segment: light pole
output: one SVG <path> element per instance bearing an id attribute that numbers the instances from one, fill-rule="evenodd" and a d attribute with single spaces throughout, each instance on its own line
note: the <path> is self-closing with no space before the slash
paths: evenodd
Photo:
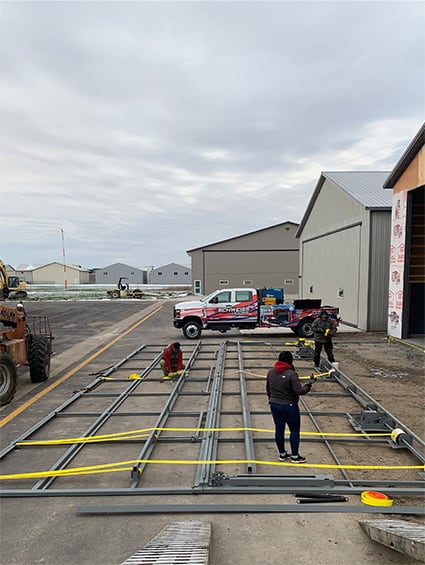
<path id="1" fill-rule="evenodd" d="M 66 265 L 65 246 L 64 232 L 63 228 L 61 228 L 62 246 L 63 263 L 64 277 L 64 288 L 67 289 L 68 287 L 67 277 L 66 270 L 67 272 Z"/>

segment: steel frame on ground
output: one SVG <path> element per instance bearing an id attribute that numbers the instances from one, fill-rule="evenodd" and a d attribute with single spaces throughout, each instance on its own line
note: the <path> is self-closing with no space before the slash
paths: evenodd
<path id="1" fill-rule="evenodd" d="M 1 451 L 0 460 L 17 448 L 17 444 L 26 440 L 56 417 L 93 417 L 95 421 L 83 432 L 82 437 L 94 436 L 107 421 L 117 417 L 138 415 L 134 412 L 116 412 L 126 399 L 151 395 L 166 398 L 163 409 L 143 414 L 157 417 L 154 428 L 165 428 L 169 417 L 197 417 L 198 427 L 207 429 L 189 436 L 161 436 L 161 431 L 152 431 L 146 440 L 127 438 L 124 443 L 143 444 L 136 460 L 150 460 L 156 445 L 163 443 L 199 443 L 199 453 L 192 486 L 145 487 L 140 485 L 145 462 L 136 464 L 131 474 L 129 488 L 51 488 L 57 477 L 50 477 L 38 480 L 32 488 L 0 489 L 0 497 L 92 496 L 222 494 L 291 494 L 307 488 L 310 493 L 357 494 L 365 490 L 381 489 L 390 495 L 423 495 L 425 481 L 373 480 L 351 478 L 346 470 L 340 469 L 343 479 L 336 479 L 331 475 L 266 475 L 257 473 L 255 448 L 260 442 L 275 441 L 271 438 L 254 438 L 251 430 L 244 430 L 243 436 L 220 438 L 219 432 L 207 430 L 220 427 L 221 416 L 241 415 L 244 428 L 252 428 L 252 416 L 267 413 L 260 410 L 250 411 L 249 397 L 263 392 L 248 392 L 247 382 L 258 379 L 246 376 L 244 361 L 258 359 L 260 354 L 272 363 L 277 351 L 271 342 L 250 340 L 226 341 L 217 344 L 198 342 L 194 345 L 185 369 L 176 381 L 170 393 L 144 393 L 141 384 L 149 381 L 150 375 L 161 359 L 161 347 L 143 345 L 100 374 L 88 385 L 79 391 Z M 366 434 L 357 438 L 328 438 L 324 436 L 302 440 L 323 443 L 337 466 L 342 464 L 332 445 L 339 442 L 347 442 L 351 444 L 390 445 L 392 441 L 368 437 L 367 432 L 390 431 L 398 427 L 404 432 L 399 437 L 398 447 L 406 449 L 423 464 L 425 460 L 425 442 L 378 403 L 365 391 L 337 369 L 329 378 L 342 387 L 343 393 L 312 393 L 317 396 L 337 397 L 341 395 L 355 400 L 363 410 L 359 414 L 311 410 L 302 398 L 302 413 L 308 417 L 319 434 L 324 433 L 316 417 L 325 416 L 346 417 L 355 428 Z M 98 392 L 98 388 L 109 375 L 123 368 L 142 351 L 147 352 L 151 347 L 160 350 L 141 372 L 138 380 L 114 379 L 128 384 L 119 394 Z M 246 463 L 245 474 L 228 475 L 216 471 L 216 465 L 204 461 L 216 461 L 219 442 L 243 442 Z M 112 397 L 111 403 L 102 411 L 71 412 L 66 410 L 82 396 Z M 208 396 L 208 409 L 199 411 L 173 411 L 177 398 L 187 395 Z M 224 389 L 224 383 L 234 380 L 239 383 L 241 410 L 222 410 L 222 400 L 228 393 Z M 48 470 L 65 470 L 75 457 L 84 448 L 84 444 L 71 444 Z M 200 391 L 185 392 L 184 386 L 188 380 L 192 383 L 199 382 L 206 386 Z M 194 366 L 203 353 L 212 364 L 208 371 Z M 229 353 L 237 357 L 236 367 L 230 365 Z M 236 370 L 237 377 L 226 377 L 225 372 Z M 322 367 L 329 370 L 333 367 L 322 358 Z M 207 349 L 215 347 L 213 356 Z M 333 511 L 329 505 L 323 510 Z M 417 514 L 424 510 L 417 507 Z M 302 512 L 308 511 L 303 504 Z M 202 370 L 203 376 L 196 376 Z"/>

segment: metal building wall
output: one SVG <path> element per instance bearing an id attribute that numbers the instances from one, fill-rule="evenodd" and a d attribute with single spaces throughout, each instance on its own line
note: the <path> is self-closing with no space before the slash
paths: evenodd
<path id="1" fill-rule="evenodd" d="M 298 295 L 299 250 L 271 251 L 266 250 L 258 251 L 215 251 L 204 250 L 206 290 L 207 294 L 218 288 L 233 287 L 241 287 L 245 286 L 258 288 L 267 287 L 283 287 L 286 295 Z"/>
<path id="2" fill-rule="evenodd" d="M 81 271 L 67 264 L 66 276 L 64 272 L 63 265 L 59 263 L 52 263 L 32 270 L 32 283 L 35 284 L 39 283 L 42 284 L 60 284 L 64 282 L 65 278 L 69 284 L 84 284 L 89 282 L 89 275 L 88 271 Z"/>
<path id="3" fill-rule="evenodd" d="M 322 304 L 338 306 L 343 320 L 355 326 L 359 326 L 359 281 L 361 249 L 362 227 L 360 223 L 348 229 L 343 229 L 335 233 L 324 235 L 302 243 L 303 251 L 302 281 L 304 298 L 322 298 Z"/>
<path id="4" fill-rule="evenodd" d="M 368 251 L 366 246 L 368 229 L 366 213 L 362 205 L 349 196 L 332 182 L 326 179 L 318 196 L 300 237 L 300 254 L 301 294 L 302 298 L 322 298 L 322 304 L 338 306 L 343 320 L 351 324 L 366 330 L 367 298 L 362 305 L 361 295 L 367 291 L 367 279 Z M 309 291 L 313 286 L 313 292 Z"/>
<path id="5" fill-rule="evenodd" d="M 147 272 L 143 270 L 121 263 L 116 263 L 99 269 L 95 269 L 96 277 L 96 284 L 116 284 L 120 277 L 127 277 L 128 279 L 127 283 L 132 284 L 143 284 L 147 282 Z"/>
<path id="6" fill-rule="evenodd" d="M 152 270 L 150 274 L 149 281 L 152 284 L 186 284 L 190 285 L 192 281 L 191 273 L 191 269 L 188 267 L 174 263 L 171 263 Z"/>
<path id="7" fill-rule="evenodd" d="M 367 329 L 370 331 L 382 331 L 387 329 L 388 321 L 388 303 L 390 252 L 391 232 L 391 211 L 370 211 L 370 254 L 368 308 L 368 318 Z"/>
<path id="8" fill-rule="evenodd" d="M 263 287 L 284 287 L 286 295 L 298 295 L 299 287 L 299 240 L 295 238 L 298 225 L 291 222 L 286 222 L 281 224 L 236 237 L 190 251 L 192 270 L 193 288 L 197 280 L 201 282 L 202 294 L 207 294 L 219 288 L 244 286 Z M 226 285 L 220 284 L 220 281 L 228 281 Z M 284 280 L 294 282 L 286 285 Z M 244 281 L 251 281 L 244 284 Z"/>

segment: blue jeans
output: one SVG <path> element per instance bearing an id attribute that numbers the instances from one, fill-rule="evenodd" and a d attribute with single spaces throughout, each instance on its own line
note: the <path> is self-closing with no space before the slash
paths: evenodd
<path id="1" fill-rule="evenodd" d="M 300 414 L 298 405 L 296 404 L 285 405 L 276 403 L 270 403 L 270 407 L 275 426 L 275 440 L 280 454 L 285 453 L 285 427 L 287 423 L 290 431 L 290 438 L 291 452 L 292 456 L 297 456 L 298 454 L 300 439 Z"/>

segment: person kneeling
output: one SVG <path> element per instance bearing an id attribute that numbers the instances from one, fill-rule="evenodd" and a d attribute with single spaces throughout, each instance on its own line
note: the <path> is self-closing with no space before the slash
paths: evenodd
<path id="1" fill-rule="evenodd" d="M 160 362 L 160 366 L 163 372 L 164 377 L 165 377 L 173 373 L 176 373 L 184 369 L 183 358 L 181 347 L 179 342 L 175 342 L 170 344 L 167 348 L 163 350 L 162 358 Z"/>

